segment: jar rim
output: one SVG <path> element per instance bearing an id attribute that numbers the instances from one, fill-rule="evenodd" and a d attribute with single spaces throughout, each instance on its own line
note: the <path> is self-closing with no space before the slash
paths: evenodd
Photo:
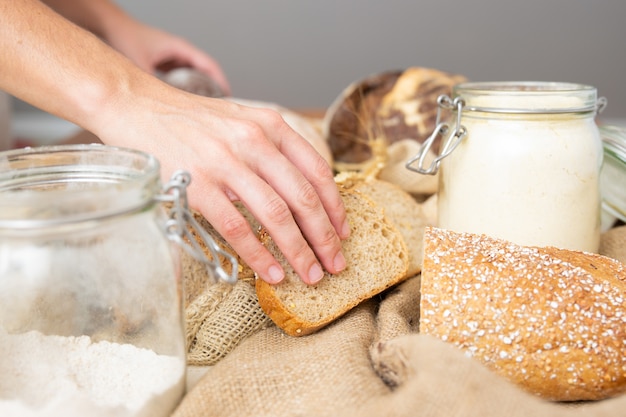
<path id="1" fill-rule="evenodd" d="M 549 114 L 560 113 L 584 113 L 601 111 L 607 101 L 603 98 L 598 100 L 596 88 L 590 85 L 576 83 L 540 81 L 489 81 L 485 82 L 469 82 L 457 84 L 453 88 L 453 96 L 462 98 L 465 103 L 464 111 L 470 111 L 494 113 L 530 113 L 534 114 L 545 113 Z"/>
<path id="2" fill-rule="evenodd" d="M 63 224 L 77 223 L 121 215 L 143 209 L 150 204 L 154 204 L 154 197 L 160 190 L 160 163 L 154 156 L 138 150 L 99 144 L 55 145 L 6 151 L 0 153 L 0 228 L 23 229 L 33 229 Z"/>

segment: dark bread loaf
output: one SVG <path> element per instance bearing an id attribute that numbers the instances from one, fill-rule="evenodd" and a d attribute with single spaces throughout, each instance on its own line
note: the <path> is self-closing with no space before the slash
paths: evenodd
<path id="1" fill-rule="evenodd" d="M 626 392 L 626 266 L 616 260 L 601 255 L 548 247 L 525 247 L 482 235 L 460 233 L 428 227 L 424 237 L 424 260 L 421 279 L 420 332 L 434 336 L 455 345 L 493 370 L 530 392 L 550 400 L 565 401 L 598 400 Z"/>
<path id="2" fill-rule="evenodd" d="M 339 162 L 356 163 L 364 162 L 372 157 L 370 142 L 374 139 L 383 139 L 389 144 L 408 138 L 422 143 L 434 130 L 437 110 L 437 97 L 442 94 L 451 95 L 453 85 L 466 81 L 465 77 L 429 68 L 411 67 L 403 70 L 390 71 L 372 75 L 349 85 L 335 100 L 327 110 L 323 123 L 323 133 L 330 147 L 334 160 Z"/>

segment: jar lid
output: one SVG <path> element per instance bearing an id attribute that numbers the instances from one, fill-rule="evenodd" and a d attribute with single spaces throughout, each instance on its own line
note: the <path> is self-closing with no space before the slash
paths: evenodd
<path id="1" fill-rule="evenodd" d="M 602 201 L 602 208 L 605 213 L 626 222 L 626 187 L 623 185 L 626 184 L 626 128 L 615 126 L 608 126 L 602 125 L 599 128 L 601 134 L 604 151 L 604 158 L 600 176 Z"/>
<path id="2" fill-rule="evenodd" d="M 570 113 L 581 113 L 601 111 L 605 104 L 605 99 L 598 100 L 596 87 L 582 84 L 561 82 L 515 81 L 500 81 L 498 82 L 472 82 L 457 84 L 453 89 L 453 96 L 461 97 L 464 102 L 463 110 L 492 113 L 510 113 L 547 114 Z"/>

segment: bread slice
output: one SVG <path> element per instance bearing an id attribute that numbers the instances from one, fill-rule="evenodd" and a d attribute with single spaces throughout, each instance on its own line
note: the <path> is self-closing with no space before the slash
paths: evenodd
<path id="1" fill-rule="evenodd" d="M 394 225 L 398 228 L 404 239 L 409 252 L 409 265 L 407 273 L 408 276 L 413 276 L 417 274 L 421 271 L 423 252 L 423 239 L 424 231 L 427 225 L 426 215 L 424 213 L 421 206 L 413 197 L 398 186 L 389 182 L 374 178 L 369 178 L 354 183 L 354 190 L 364 193 L 369 197 L 378 205 L 384 209 L 385 214 Z"/>
<path id="2" fill-rule="evenodd" d="M 407 248 L 401 234 L 385 216 L 383 210 L 362 194 L 340 188 L 351 229 L 351 236 L 343 242 L 343 251 L 347 261 L 347 268 L 337 275 L 326 273 L 323 279 L 315 285 L 305 285 L 286 260 L 274 242 L 266 232 L 261 233 L 261 240 L 272 254 L 280 261 L 285 270 L 285 278 L 280 284 L 271 285 L 260 279 L 256 279 L 256 290 L 260 306 L 276 325 L 292 336 L 300 336 L 312 333 L 332 322 L 363 301 L 374 296 L 389 287 L 407 278 L 408 258 Z"/>
<path id="3" fill-rule="evenodd" d="M 460 233 L 428 227 L 425 233 L 424 260 L 421 280 L 420 333 L 433 335 L 459 347 L 494 371 L 530 392 L 550 400 L 567 401 L 598 400 L 626 392 L 626 266 L 618 261 L 601 255 L 548 247 L 526 247 L 482 235 Z"/>

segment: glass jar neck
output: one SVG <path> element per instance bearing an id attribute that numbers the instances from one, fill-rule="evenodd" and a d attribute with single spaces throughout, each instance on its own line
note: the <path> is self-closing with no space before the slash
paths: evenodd
<path id="1" fill-rule="evenodd" d="M 95 145 L 69 145 L 28 148 L 0 153 L 0 228 L 29 229 L 103 219 L 142 210 L 154 203 L 154 197 L 160 190 L 159 164 L 155 157 L 141 152 L 128 149 Z"/>
<path id="2" fill-rule="evenodd" d="M 553 82 L 470 82 L 456 85 L 453 89 L 453 97 L 461 97 L 464 103 L 463 112 L 474 112 L 516 114 L 565 114 L 588 113 L 593 117 L 599 107 L 596 87 L 580 84 Z"/>

